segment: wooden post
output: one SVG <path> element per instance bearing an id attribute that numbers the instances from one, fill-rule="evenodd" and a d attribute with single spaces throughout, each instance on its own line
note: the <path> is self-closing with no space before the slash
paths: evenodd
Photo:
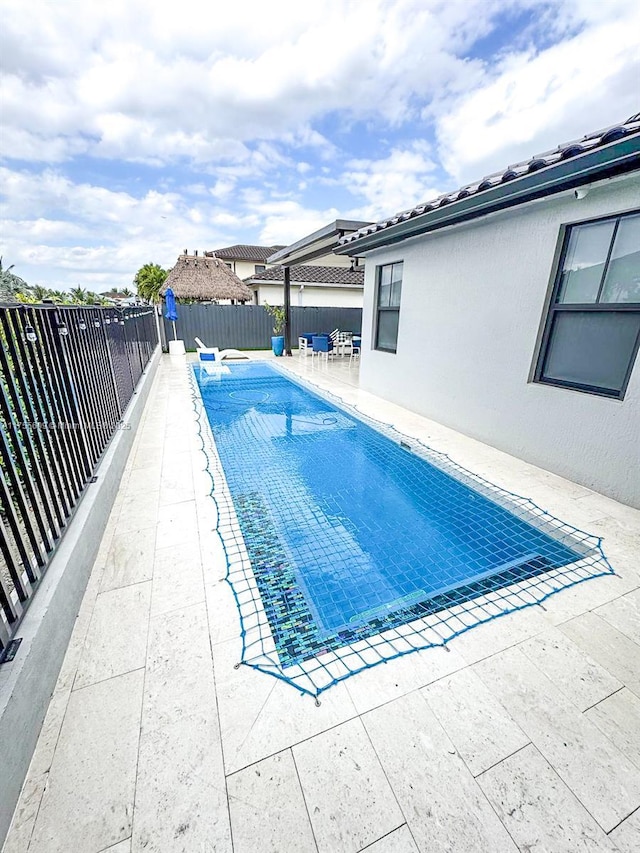
<path id="1" fill-rule="evenodd" d="M 290 304 L 290 266 L 284 266 L 284 299 L 285 321 L 284 334 L 285 332 L 285 340 L 284 344 L 285 348 L 285 352 L 287 356 L 292 356 L 291 345 L 291 324 L 290 319 L 291 315 Z"/>

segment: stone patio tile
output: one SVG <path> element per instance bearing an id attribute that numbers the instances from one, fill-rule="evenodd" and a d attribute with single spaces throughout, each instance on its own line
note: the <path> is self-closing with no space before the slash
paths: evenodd
<path id="1" fill-rule="evenodd" d="M 630 816 L 611 832 L 610 836 L 620 853 L 636 853 L 640 847 L 640 808 Z"/>
<path id="2" fill-rule="evenodd" d="M 179 458 L 169 464 L 163 463 L 160 485 L 160 506 L 193 500 L 195 496 L 193 477 L 190 458 L 182 462 Z"/>
<path id="3" fill-rule="evenodd" d="M 620 689 L 624 685 L 586 654 L 562 632 L 554 627 L 542 634 L 523 642 L 519 647 L 527 656 L 561 691 L 579 710 L 583 711 Z"/>
<path id="4" fill-rule="evenodd" d="M 121 842 L 100 852 L 102 853 L 131 853 L 131 839 L 129 838 Z"/>
<path id="5" fill-rule="evenodd" d="M 226 773 L 232 773 L 356 716 L 356 711 L 343 684 L 337 684 L 321 696 L 320 708 L 315 706 L 313 697 L 301 694 L 292 686 L 247 666 L 233 667 L 240 659 L 240 643 L 236 639 L 215 644 L 212 649 Z"/>
<path id="6" fill-rule="evenodd" d="M 186 607 L 193 604 L 203 602 L 205 597 L 199 546 L 196 536 L 193 541 L 156 549 L 154 559 L 153 589 L 151 599 L 151 613 L 152 617 Z"/>
<path id="7" fill-rule="evenodd" d="M 529 745 L 482 774 L 478 781 L 521 851 L 547 851 L 555 853 L 569 853 L 598 851 L 615 853 L 616 849 L 600 826 L 566 786 L 534 746 Z"/>
<path id="8" fill-rule="evenodd" d="M 121 485 L 122 492 L 128 496 L 139 495 L 144 495 L 151 492 L 156 492 L 160 489 L 161 462 L 155 462 L 147 467 L 139 467 L 132 471 L 123 489 Z"/>
<path id="9" fill-rule="evenodd" d="M 561 631 L 615 677 L 640 697 L 640 646 L 611 626 L 608 621 L 593 613 L 586 613 L 561 625 Z"/>
<path id="10" fill-rule="evenodd" d="M 628 570 L 623 570 L 616 561 L 613 566 L 621 572 L 621 576 L 613 575 L 606 575 L 583 582 L 552 595 L 543 602 L 545 610 L 545 619 L 549 624 L 558 626 L 566 621 L 596 608 L 638 587 L 638 578 L 636 573 Z"/>
<path id="11" fill-rule="evenodd" d="M 529 739 L 475 673 L 469 669 L 465 669 L 432 684 L 422 690 L 422 694 L 474 776 L 479 774 L 529 743 Z"/>
<path id="12" fill-rule="evenodd" d="M 346 681 L 346 687 L 359 715 L 425 685 L 466 665 L 464 659 L 454 650 L 448 651 L 440 646 L 411 653 L 365 670 Z"/>
<path id="13" fill-rule="evenodd" d="M 182 502 L 159 507 L 157 514 L 157 525 L 156 548 L 159 549 L 191 543 L 197 543 L 198 531 L 196 509 L 194 499 Z"/>
<path id="14" fill-rule="evenodd" d="M 240 618 L 231 587 L 225 580 L 205 584 L 205 590 L 209 620 L 210 635 L 212 644 L 235 639 L 240 636 Z"/>
<path id="15" fill-rule="evenodd" d="M 149 628 L 144 699 L 143 727 L 146 731 L 159 729 L 187 718 L 195 720 L 217 718 L 217 712 L 211 650 L 208 634 L 207 616 L 204 602 L 150 619 Z"/>
<path id="16" fill-rule="evenodd" d="M 640 590 L 635 590 L 596 609 L 597 615 L 604 619 L 615 628 L 634 642 L 640 645 Z"/>
<path id="17" fill-rule="evenodd" d="M 607 833 L 640 805 L 640 772 L 591 721 L 586 718 L 519 649 L 510 649 L 473 667 L 562 779 Z"/>
<path id="18" fill-rule="evenodd" d="M 37 816 L 48 779 L 48 771 L 40 775 L 36 775 L 30 770 L 22 790 L 13 817 L 9 832 L 2 848 L 2 853 L 25 853 L 28 849 Z"/>
<path id="19" fill-rule="evenodd" d="M 320 853 L 355 853 L 404 823 L 404 818 L 361 721 L 351 720 L 293 747 L 293 753 L 307 807 Z"/>
<path id="20" fill-rule="evenodd" d="M 632 761 L 640 768 L 640 698 L 624 687 L 623 689 L 586 711 L 586 716 Z"/>
<path id="21" fill-rule="evenodd" d="M 229 820 L 212 661 L 205 606 L 201 603 L 152 619 L 150 624 L 134 817 L 132 851 L 171 853 L 198 851 L 208 845 L 218 853 L 231 851 Z"/>
<path id="22" fill-rule="evenodd" d="M 142 701 L 143 672 L 138 670 L 90 686 L 72 693 L 29 849 L 29 853 L 68 853 L 72 851 L 96 853 L 130 836 Z"/>
<path id="23" fill-rule="evenodd" d="M 155 443 L 146 443 L 143 439 L 143 435 L 141 435 L 141 442 L 139 447 L 133 456 L 132 463 L 132 471 L 142 468 L 145 468 L 155 464 L 162 460 L 164 447 L 163 442 L 158 438 Z"/>
<path id="24" fill-rule="evenodd" d="M 134 532 L 157 524 L 158 518 L 158 511 L 159 491 L 154 490 L 143 494 L 131 494 L 125 495 L 115 531 L 116 534 Z"/>
<path id="25" fill-rule="evenodd" d="M 113 536 L 107 557 L 101 583 L 101 591 L 106 591 L 150 580 L 152 580 L 156 530 L 154 525 L 145 529 L 124 533 L 119 533 Z"/>
<path id="26" fill-rule="evenodd" d="M 145 582 L 105 592 L 98 595 L 73 688 L 74 690 L 145 666 L 147 634 L 151 593 L 151 582 Z"/>
<path id="27" fill-rule="evenodd" d="M 363 853 L 419 853 L 410 831 L 405 824 L 367 847 L 363 849 Z"/>
<path id="28" fill-rule="evenodd" d="M 234 853 L 283 853 L 316 853 L 317 849 L 293 758 L 290 749 L 257 763 L 228 777 L 227 782 L 233 835 Z"/>
<path id="29" fill-rule="evenodd" d="M 420 692 L 414 692 L 366 714 L 362 719 L 420 852 L 445 850 L 454 853 L 467 853 L 472 850 L 515 853 L 515 846 L 468 769 Z"/>
<path id="30" fill-rule="evenodd" d="M 450 641 L 449 645 L 451 649 L 461 655 L 467 663 L 473 663 L 497 653 L 543 631 L 548 627 L 548 623 L 541 608 L 533 606 L 500 617 L 475 627 Z"/>

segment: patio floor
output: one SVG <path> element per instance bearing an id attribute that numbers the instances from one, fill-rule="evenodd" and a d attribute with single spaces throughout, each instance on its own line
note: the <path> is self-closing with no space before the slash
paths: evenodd
<path id="1" fill-rule="evenodd" d="M 640 513 L 359 390 L 356 369 L 345 362 L 319 366 L 297 356 L 279 361 L 370 414 L 425 442 L 505 488 L 532 498 L 551 513 L 604 539 L 605 552 L 620 576 L 596 579 L 551 597 L 547 602 L 478 627 L 441 648 L 415 653 L 347 679 L 322 695 L 320 708 L 286 684 L 247 668 L 233 669 L 240 655 L 238 618 L 230 590 L 221 580 L 225 570 L 195 426 L 184 360 L 165 356 L 161 363 L 84 599 L 5 847 L 5 853 L 152 853 L 308 853 L 438 853 L 442 851 L 619 851 L 637 853 L 640 841 Z"/>

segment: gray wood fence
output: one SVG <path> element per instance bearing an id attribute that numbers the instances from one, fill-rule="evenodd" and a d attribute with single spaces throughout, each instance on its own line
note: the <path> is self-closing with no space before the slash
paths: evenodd
<path id="1" fill-rule="evenodd" d="M 263 306 L 247 305 L 177 304 L 178 319 L 176 323 L 177 338 L 184 341 L 187 350 L 196 350 L 194 337 L 198 337 L 208 346 L 216 346 L 220 348 L 255 349 L 271 349 L 272 321 Z M 329 332 L 336 328 L 344 331 L 361 332 L 362 312 L 360 308 L 305 307 L 291 306 L 292 331 L 291 340 L 292 347 L 296 349 L 298 334 L 313 332 Z M 174 339 L 172 324 L 163 317 L 164 326 L 163 345 L 166 349 L 165 341 Z"/>

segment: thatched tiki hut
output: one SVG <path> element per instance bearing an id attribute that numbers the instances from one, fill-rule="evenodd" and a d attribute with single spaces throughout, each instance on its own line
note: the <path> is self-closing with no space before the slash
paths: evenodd
<path id="1" fill-rule="evenodd" d="M 163 297 L 167 288 L 171 287 L 177 300 L 192 300 L 229 304 L 252 302 L 253 298 L 252 292 L 235 273 L 230 270 L 224 262 L 213 256 L 199 256 L 197 251 L 192 255 L 188 255 L 186 249 L 184 254 L 178 257 L 177 262 L 170 272 L 160 292 Z"/>

